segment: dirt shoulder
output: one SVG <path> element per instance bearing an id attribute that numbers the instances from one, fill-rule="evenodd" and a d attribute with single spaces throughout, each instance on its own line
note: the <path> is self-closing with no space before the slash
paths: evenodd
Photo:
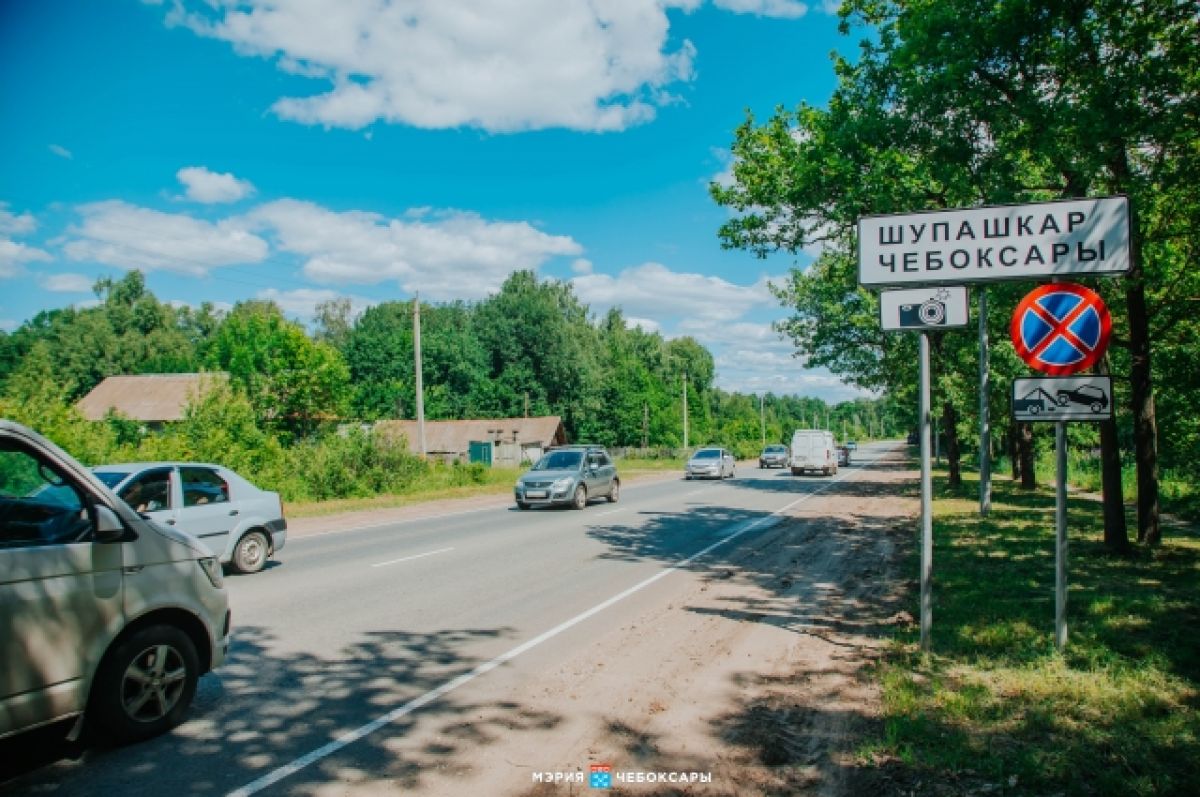
<path id="1" fill-rule="evenodd" d="M 786 519 L 733 553 L 674 576 L 679 586 L 668 602 L 646 609 L 636 619 L 601 635 L 508 697 L 528 715 L 560 718 L 544 727 L 525 727 L 480 747 L 467 768 L 433 776 L 422 794 L 590 795 L 850 795 L 856 793 L 856 748 L 879 714 L 879 695 L 866 670 L 896 625 L 913 621 L 900 606 L 905 577 L 897 568 L 919 507 L 912 494 L 916 476 L 896 453 L 895 458 L 841 480 L 821 494 L 795 506 Z M 611 766 L 614 781 L 606 793 L 588 783 L 592 765 Z M 712 775 L 710 784 L 678 781 L 691 773 Z M 557 770 L 583 782 L 544 782 Z"/>

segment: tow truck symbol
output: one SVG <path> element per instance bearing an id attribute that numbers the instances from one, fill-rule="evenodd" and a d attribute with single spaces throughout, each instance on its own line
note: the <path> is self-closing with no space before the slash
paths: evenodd
<path id="1" fill-rule="evenodd" d="M 1029 392 L 1024 397 L 1013 399 L 1013 411 L 1019 413 L 1026 413 L 1036 415 L 1043 411 L 1053 411 L 1059 406 L 1064 406 L 1066 402 L 1060 405 L 1057 399 L 1040 387 Z"/>

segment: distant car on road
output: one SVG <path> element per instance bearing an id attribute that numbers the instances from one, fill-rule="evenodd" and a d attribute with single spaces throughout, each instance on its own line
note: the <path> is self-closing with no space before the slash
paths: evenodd
<path id="1" fill-rule="evenodd" d="M 775 467 L 782 468 L 787 467 L 789 456 L 789 451 L 786 445 L 779 444 L 773 444 L 765 447 L 760 455 L 759 462 L 759 467 L 764 469 Z"/>
<path id="2" fill-rule="evenodd" d="M 1108 406 L 1108 397 L 1103 390 L 1093 385 L 1085 385 L 1073 390 L 1060 389 L 1056 391 L 1056 400 L 1059 406 L 1066 406 L 1070 403 L 1088 406 L 1092 412 L 1100 413 Z"/>
<path id="3" fill-rule="evenodd" d="M 845 445 L 837 447 L 837 457 L 839 466 L 848 466 L 850 463 L 850 456 L 851 458 L 850 450 L 848 445 Z"/>
<path id="4" fill-rule="evenodd" d="M 200 540 L 219 557 L 222 564 L 228 564 L 242 574 L 262 571 L 269 558 L 285 546 L 287 525 L 279 495 L 259 488 L 230 469 L 214 464 L 179 462 L 146 462 L 97 466 L 92 470 L 100 480 L 135 510 L 145 517 L 187 532 Z"/>
<path id="5" fill-rule="evenodd" d="M 853 451 L 857 450 L 857 443 L 854 441 L 846 441 L 845 446 L 849 451 Z"/>
<path id="6" fill-rule="evenodd" d="M 533 506 L 568 505 L 575 509 L 583 509 L 590 499 L 603 496 L 613 503 L 619 501 L 620 481 L 615 464 L 606 450 L 602 446 L 579 445 L 553 448 L 546 452 L 531 469 L 518 479 L 514 487 L 515 500 L 519 509 L 526 510 Z"/>
<path id="7" fill-rule="evenodd" d="M 732 454 L 728 450 L 718 447 L 705 447 L 696 451 L 687 462 L 685 473 L 685 478 L 689 480 L 695 478 L 713 478 L 718 479 L 733 478 L 735 474 L 735 460 Z"/>

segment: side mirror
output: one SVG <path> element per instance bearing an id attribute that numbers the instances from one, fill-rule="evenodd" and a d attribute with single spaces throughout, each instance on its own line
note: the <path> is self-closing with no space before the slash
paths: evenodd
<path id="1" fill-rule="evenodd" d="M 123 542 L 127 537 L 127 530 L 119 518 L 112 510 L 105 506 L 97 504 L 95 508 L 95 513 L 97 524 L 95 537 L 98 542 L 105 543 Z"/>

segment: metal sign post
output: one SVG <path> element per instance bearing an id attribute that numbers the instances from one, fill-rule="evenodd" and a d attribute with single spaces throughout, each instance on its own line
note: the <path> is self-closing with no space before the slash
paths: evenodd
<path id="1" fill-rule="evenodd" d="M 1066 444 L 1066 421 L 1058 421 L 1056 425 L 1056 462 L 1057 466 L 1056 503 L 1056 564 L 1055 633 L 1056 647 L 1061 651 L 1067 643 L 1067 568 L 1068 548 L 1067 525 L 1067 467 Z"/>
<path id="2" fill-rule="evenodd" d="M 986 289 L 979 291 L 979 342 L 980 346 L 979 363 L 980 402 L 979 407 L 980 427 L 979 462 L 980 472 L 980 515 L 985 517 L 989 514 L 991 505 L 991 461 L 990 438 L 989 397 L 990 392 L 988 335 L 987 326 L 987 298 Z"/>
<path id="3" fill-rule="evenodd" d="M 921 650 L 926 651 L 930 650 L 932 618 L 932 480 L 930 456 L 931 452 L 931 429 L 930 346 L 928 333 L 921 332 L 919 340 L 919 364 L 920 376 L 919 401 L 921 464 L 920 490 L 921 518 L 921 573 L 920 626 Z"/>

